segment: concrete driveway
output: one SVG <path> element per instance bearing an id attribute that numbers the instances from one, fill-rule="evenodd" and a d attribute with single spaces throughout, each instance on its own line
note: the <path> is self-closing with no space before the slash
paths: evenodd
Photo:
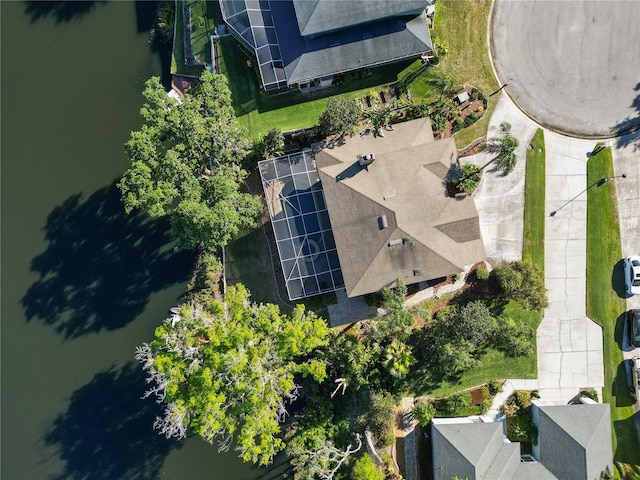
<path id="1" fill-rule="evenodd" d="M 610 137 L 640 124 L 640 1 L 545 1 L 535 0 L 519 1 L 497 0 L 493 5 L 490 40 L 494 66 L 501 83 L 508 83 L 506 90 L 512 99 L 537 122 L 550 129 L 581 138 Z"/>

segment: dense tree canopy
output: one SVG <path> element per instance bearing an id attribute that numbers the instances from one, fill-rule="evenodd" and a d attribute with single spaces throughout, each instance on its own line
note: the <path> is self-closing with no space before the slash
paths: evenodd
<path id="1" fill-rule="evenodd" d="M 290 316 L 282 315 L 275 304 L 250 304 L 248 292 L 241 284 L 229 289 L 223 302 L 214 301 L 207 308 L 200 306 L 183 306 L 179 314 L 167 320 L 155 330 L 155 340 L 138 348 L 136 357 L 148 373 L 148 382 L 153 386 L 146 395 L 157 395 L 158 401 L 166 403 L 164 415 L 154 426 L 167 437 L 185 438 L 189 428 L 210 443 L 217 441 L 221 451 L 227 450 L 234 441 L 242 459 L 263 465 L 270 463 L 275 455 L 284 448 L 280 424 L 287 414 L 286 405 L 297 399 L 299 386 L 293 381 L 297 374 L 321 382 L 325 376 L 325 365 L 313 356 L 315 349 L 327 344 L 328 328 L 324 321 L 299 304 Z"/>
<path id="2" fill-rule="evenodd" d="M 251 225 L 262 207 L 256 197 L 241 191 L 246 172 L 240 167 L 240 163 L 247 153 L 249 145 L 235 118 L 226 77 L 205 72 L 202 76 L 200 85 L 189 90 L 180 102 L 169 97 L 156 76 L 147 81 L 143 94 L 146 101 L 140 112 L 145 122 L 140 130 L 132 132 L 130 140 L 125 144 L 125 150 L 131 165 L 119 183 L 126 211 L 141 209 L 153 217 L 170 216 L 174 236 L 181 248 L 198 247 L 211 250 L 223 246 L 243 228 Z"/>

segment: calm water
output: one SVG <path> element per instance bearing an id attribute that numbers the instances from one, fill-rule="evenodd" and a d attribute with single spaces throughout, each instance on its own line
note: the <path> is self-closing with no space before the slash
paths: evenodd
<path id="1" fill-rule="evenodd" d="M 145 386 L 136 364 L 132 362 L 135 346 L 152 338 L 154 328 L 183 292 L 194 258 L 189 254 L 172 252 L 166 224 L 124 215 L 114 183 L 126 167 L 122 146 L 130 131 L 139 127 L 142 84 L 150 75 L 160 75 L 160 62 L 147 45 L 149 3 L 62 2 L 41 3 L 1 2 L 2 91 L 1 108 L 2 318 L 2 442 L 1 475 L 4 480 L 23 479 L 270 479 L 281 478 L 277 468 L 256 471 L 230 455 L 219 455 L 214 448 L 195 438 L 179 443 L 157 436 L 150 427 L 159 409 L 154 402 L 139 400 Z"/>

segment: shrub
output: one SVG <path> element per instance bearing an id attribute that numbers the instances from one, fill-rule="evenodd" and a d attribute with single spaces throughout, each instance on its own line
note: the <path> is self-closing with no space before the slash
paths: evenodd
<path id="1" fill-rule="evenodd" d="M 457 416 L 465 412 L 467 408 L 471 405 L 471 394 L 468 392 L 461 392 L 450 396 L 440 401 L 440 409 L 443 413 L 455 416 Z"/>
<path id="2" fill-rule="evenodd" d="M 483 386 L 480 388 L 480 392 L 481 400 L 484 401 L 488 399 L 490 394 L 489 388 L 487 386 Z"/>
<path id="3" fill-rule="evenodd" d="M 378 467 L 373 458 L 367 453 L 366 453 L 356 461 L 353 466 L 351 478 L 355 480 L 384 480 L 385 476 L 383 472 Z"/>
<path id="4" fill-rule="evenodd" d="M 429 424 L 433 417 L 436 411 L 435 407 L 431 403 L 427 402 L 423 402 L 415 405 L 413 412 L 414 416 L 423 427 Z"/>
<path id="5" fill-rule="evenodd" d="M 319 122 L 319 129 L 323 135 L 340 134 L 349 135 L 353 135 L 355 130 L 355 126 L 359 123 L 361 116 L 360 108 L 355 100 L 346 98 L 342 96 L 336 96 L 329 99 L 325 111 L 320 115 Z"/>
<path id="6" fill-rule="evenodd" d="M 478 267 L 475 271 L 477 280 L 488 280 L 490 276 L 490 272 L 486 269 L 483 267 Z"/>
<path id="7" fill-rule="evenodd" d="M 471 192 L 475 190 L 477 186 L 481 179 L 481 168 L 473 164 L 469 163 L 461 166 L 461 176 L 453 181 L 454 185 L 462 192 Z"/>
<path id="8" fill-rule="evenodd" d="M 490 409 L 492 405 L 492 399 L 485 399 L 481 404 L 479 410 L 480 408 L 480 413 L 483 415 L 487 413 Z"/>
<path id="9" fill-rule="evenodd" d="M 470 116 L 465 117 L 464 122 L 464 126 L 467 127 L 471 125 L 476 122 L 474 121 L 476 120 L 472 115 L 468 115 Z"/>
<path id="10" fill-rule="evenodd" d="M 513 319 L 507 318 L 500 318 L 496 323 L 492 344 L 497 349 L 503 352 L 506 356 L 513 357 L 533 355 L 534 351 L 534 346 L 533 342 L 535 337 L 535 330 L 526 325 L 518 325 Z"/>
<path id="11" fill-rule="evenodd" d="M 530 413 L 525 413 L 514 416 L 509 419 L 510 425 L 507 436 L 511 441 L 526 442 L 536 445 L 538 432 L 537 428 L 533 422 Z"/>
<path id="12" fill-rule="evenodd" d="M 515 403 L 521 411 L 527 409 L 531 406 L 531 392 L 527 391 L 514 391 L 515 399 Z"/>
<path id="13" fill-rule="evenodd" d="M 597 392 L 593 389 L 584 389 L 580 391 L 580 395 L 591 399 L 597 402 L 598 402 L 598 396 Z"/>
<path id="14" fill-rule="evenodd" d="M 499 287 L 506 297 L 512 299 L 520 299 L 527 308 L 534 310 L 539 310 L 545 308 L 548 304 L 546 289 L 544 285 L 544 276 L 540 267 L 531 263 L 522 261 L 516 261 L 505 267 L 500 267 L 495 270 L 496 279 Z"/>
<path id="15" fill-rule="evenodd" d="M 493 380 L 489 382 L 488 381 L 487 385 L 491 393 L 494 395 L 503 391 L 503 383 L 497 380 Z"/>

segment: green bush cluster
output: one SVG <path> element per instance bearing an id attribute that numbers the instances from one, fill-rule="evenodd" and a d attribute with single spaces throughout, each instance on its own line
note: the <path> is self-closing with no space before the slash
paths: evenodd
<path id="1" fill-rule="evenodd" d="M 479 267 L 475 270 L 476 278 L 479 280 L 488 280 L 490 276 L 490 272 L 485 268 L 483 267 Z"/>
<path id="2" fill-rule="evenodd" d="M 548 306 L 548 302 L 546 289 L 544 285 L 544 276 L 540 267 L 532 263 L 521 261 L 516 261 L 507 266 L 496 268 L 495 273 L 497 283 L 504 296 L 509 299 L 517 299 L 522 301 L 525 306 L 532 310 L 540 310 Z"/>
<path id="3" fill-rule="evenodd" d="M 461 166 L 460 170 L 461 172 L 461 176 L 453 180 L 454 185 L 462 192 L 473 192 L 476 188 L 481 179 L 481 171 L 479 167 L 474 164 L 469 163 Z"/>

